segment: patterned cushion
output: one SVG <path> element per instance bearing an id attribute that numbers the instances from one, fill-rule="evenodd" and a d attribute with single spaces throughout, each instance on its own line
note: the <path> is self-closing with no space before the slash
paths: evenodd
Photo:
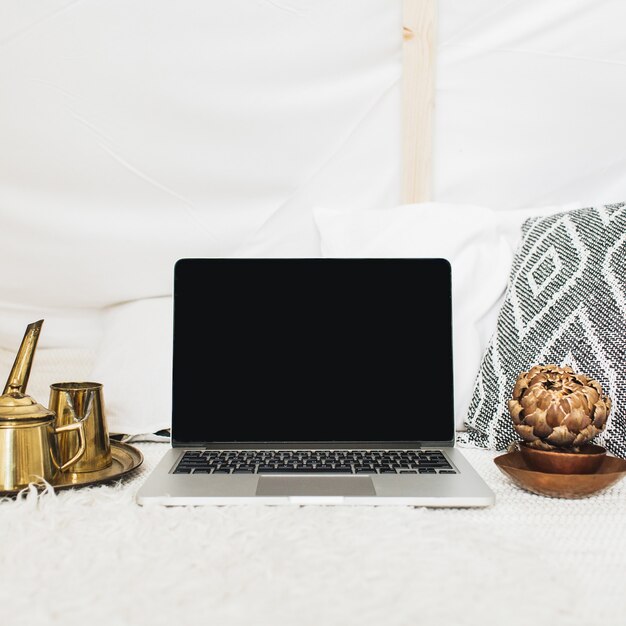
<path id="1" fill-rule="evenodd" d="M 497 328 L 483 357 L 466 421 L 467 432 L 459 434 L 459 443 L 494 449 L 503 449 L 519 437 L 513 429 L 507 406 L 517 375 L 535 364 L 565 364 L 598 380 L 614 403 L 605 431 L 595 439 L 614 454 L 626 458 L 626 203 L 594 208 L 585 208 L 527 220 L 522 229 L 523 238 L 514 259 L 506 295 L 498 317 Z"/>

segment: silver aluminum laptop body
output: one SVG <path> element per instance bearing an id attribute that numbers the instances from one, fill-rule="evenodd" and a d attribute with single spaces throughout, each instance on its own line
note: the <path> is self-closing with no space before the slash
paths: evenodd
<path id="1" fill-rule="evenodd" d="M 174 340 L 172 446 L 136 494 L 138 504 L 187 505 L 212 504 L 337 504 L 404 505 L 439 507 L 477 507 L 493 505 L 496 496 L 454 446 L 452 371 L 451 286 L 449 263 L 442 259 L 183 259 L 176 264 L 174 282 Z M 353 462 L 352 473 L 278 470 L 268 474 L 258 465 L 253 473 L 176 472 L 184 455 L 222 456 L 249 450 L 251 455 L 290 451 L 295 454 L 388 454 L 422 454 L 445 459 L 447 470 L 395 469 L 396 473 L 357 470 Z"/>

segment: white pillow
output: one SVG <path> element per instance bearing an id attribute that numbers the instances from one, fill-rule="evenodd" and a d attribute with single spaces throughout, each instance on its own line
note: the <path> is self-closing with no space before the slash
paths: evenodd
<path id="1" fill-rule="evenodd" d="M 16 351 L 28 324 L 42 318 L 44 323 L 38 343 L 38 350 L 51 349 L 62 349 L 95 350 L 101 339 L 103 315 L 101 310 L 89 308 L 67 308 L 63 307 L 26 305 L 20 303 L 0 301 L 0 348 L 12 352 Z M 61 282 L 71 283 L 71 279 Z M 30 291 L 25 285 L 25 292 Z"/>
<path id="2" fill-rule="evenodd" d="M 105 311 L 103 337 L 90 378 L 102 383 L 109 431 L 134 435 L 154 432 L 170 427 L 172 386 L 171 380 L 172 348 L 172 297 L 140 300 L 112 307 Z"/>
<path id="3" fill-rule="evenodd" d="M 388 210 L 345 211 L 318 209 L 315 214 L 325 256 L 442 256 L 450 259 L 453 267 L 456 366 L 457 424 L 461 425 L 468 403 L 481 356 L 494 328 L 499 300 L 505 290 L 509 269 L 521 224 L 527 216 L 555 212 L 564 207 L 499 212 L 481 207 L 432 203 L 399 207 Z M 90 378 L 103 383 L 109 426 L 112 431 L 134 435 L 153 432 L 169 427 L 171 422 L 172 297 L 142 299 L 110 307 L 103 311 L 102 338 Z"/>
<path id="4" fill-rule="evenodd" d="M 514 250 L 521 235 L 521 225 L 527 217 L 564 210 L 563 206 L 511 211 L 496 211 L 485 207 L 436 203 L 413 204 L 386 210 L 342 211 L 318 208 L 314 213 L 321 237 L 323 257 L 444 257 L 452 264 L 453 297 L 455 416 L 457 428 L 462 428 L 482 354 L 494 329 L 498 307 L 506 287 Z M 565 208 L 576 208 L 577 204 Z"/>

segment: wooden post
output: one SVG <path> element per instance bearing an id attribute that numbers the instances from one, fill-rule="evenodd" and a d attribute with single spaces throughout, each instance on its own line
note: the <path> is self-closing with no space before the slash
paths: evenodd
<path id="1" fill-rule="evenodd" d="M 403 203 L 412 203 L 431 200 L 432 170 L 433 123 L 435 87 L 435 70 L 436 0 L 403 0 L 403 107 L 402 116 L 403 152 L 402 199 Z"/>

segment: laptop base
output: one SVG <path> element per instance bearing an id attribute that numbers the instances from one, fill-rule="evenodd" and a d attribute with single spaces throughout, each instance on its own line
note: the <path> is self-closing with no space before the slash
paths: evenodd
<path id="1" fill-rule="evenodd" d="M 458 470 L 458 474 L 378 475 L 289 475 L 242 474 L 238 475 L 179 475 L 171 473 L 186 450 L 177 448 L 168 451 L 137 493 L 136 500 L 141 505 L 153 504 L 174 506 L 201 505 L 260 504 L 277 505 L 293 504 L 352 505 L 400 505 L 434 507 L 484 507 L 494 504 L 495 496 L 459 451 L 454 448 L 443 449 L 447 458 Z"/>

